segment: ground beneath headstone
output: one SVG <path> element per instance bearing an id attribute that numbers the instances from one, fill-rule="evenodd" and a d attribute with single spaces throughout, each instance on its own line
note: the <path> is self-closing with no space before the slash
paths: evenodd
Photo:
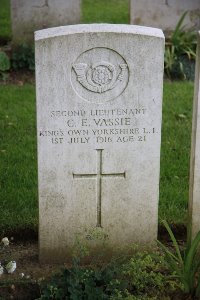
<path id="1" fill-rule="evenodd" d="M 48 264 L 43 265 L 39 263 L 39 246 L 37 240 L 37 232 L 23 231 L 22 230 L 18 233 L 16 232 L 12 234 L 9 231 L 8 237 L 14 236 L 14 241 L 6 248 L 0 251 L 0 260 L 3 265 L 6 261 L 15 260 L 17 264 L 17 270 L 12 274 L 5 274 L 0 277 L 0 299 L 7 299 L 34 300 L 40 297 L 40 284 L 44 279 L 48 279 L 53 274 L 59 271 L 63 266 L 70 267 L 70 265 L 62 264 L 58 265 Z M 180 226 L 173 226 L 173 232 L 174 232 L 178 242 L 183 245 L 186 239 L 186 230 L 185 226 L 178 225 Z M 159 227 L 159 240 L 160 240 L 170 247 L 172 246 L 168 235 L 163 227 Z M 182 298 L 182 295 L 174 295 L 175 298 L 170 298 L 179 300 L 184 299 L 190 299 L 188 298 Z M 36 239 L 30 241 L 30 237 Z M 22 273 L 24 274 L 22 279 Z"/>
<path id="2" fill-rule="evenodd" d="M 0 299 L 30 299 L 37 299 L 40 295 L 40 282 L 49 277 L 54 273 L 60 270 L 63 265 L 52 265 L 48 264 L 42 265 L 39 263 L 38 254 L 38 242 L 22 242 L 18 244 L 12 243 L 8 247 L 3 249 L 0 254 L 1 262 L 4 265 L 7 261 L 14 260 L 16 261 L 17 265 L 16 271 L 12 274 L 3 274 L 0 278 Z"/>

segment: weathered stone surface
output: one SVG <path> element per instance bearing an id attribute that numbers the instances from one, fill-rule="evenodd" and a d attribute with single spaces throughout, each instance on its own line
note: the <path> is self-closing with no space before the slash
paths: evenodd
<path id="1" fill-rule="evenodd" d="M 71 256 L 74 245 L 81 238 L 82 243 L 87 242 L 92 251 L 115 250 L 119 247 L 135 243 L 151 245 L 157 236 L 160 154 L 161 125 L 164 37 L 161 30 L 129 25 L 95 25 L 79 25 L 48 29 L 36 32 L 36 70 L 38 145 L 39 179 L 39 192 L 40 256 L 41 261 L 62 261 Z"/>
<path id="2" fill-rule="evenodd" d="M 131 24 L 149 26 L 156 27 L 160 28 L 166 32 L 170 32 L 170 31 L 174 30 L 179 20 L 184 12 L 189 11 L 184 21 L 185 29 L 194 28 L 198 29 L 200 26 L 200 1 L 198 0 L 147 0 L 149 1 L 143 0 L 130 0 L 130 12 Z"/>
<path id="3" fill-rule="evenodd" d="M 191 224 L 190 232 L 192 239 L 200 229 L 200 30 L 198 33 L 198 38 L 197 53 L 196 62 L 195 85 L 194 96 L 193 109 L 193 113 L 192 136 L 191 153 L 190 164 L 190 200 L 189 204 L 190 226 Z"/>
<path id="4" fill-rule="evenodd" d="M 33 44 L 34 40 L 34 31 L 50 27 L 80 23 L 81 5 L 81 0 L 11 0 L 11 9 L 12 31 L 12 39 L 13 45 L 21 44 L 24 43 Z"/>

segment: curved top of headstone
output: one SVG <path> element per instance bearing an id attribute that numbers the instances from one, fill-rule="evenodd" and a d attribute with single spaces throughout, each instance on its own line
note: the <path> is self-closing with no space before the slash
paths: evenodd
<path id="1" fill-rule="evenodd" d="M 98 32 L 105 33 L 103 32 L 120 33 L 136 34 L 140 35 L 151 36 L 162 38 L 165 38 L 162 30 L 161 29 L 149 27 L 132 25 L 116 24 L 81 24 L 79 25 L 73 25 L 63 26 L 51 28 L 40 30 L 35 32 L 35 40 L 41 40 L 60 36 L 76 34 L 83 33 L 93 33 Z"/>

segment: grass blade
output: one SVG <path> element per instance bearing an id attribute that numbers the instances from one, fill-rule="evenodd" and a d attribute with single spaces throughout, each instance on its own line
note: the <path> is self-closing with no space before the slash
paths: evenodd
<path id="1" fill-rule="evenodd" d="M 167 220 L 163 220 L 162 222 L 165 227 L 167 230 L 169 234 L 175 248 L 177 255 L 178 258 L 180 263 L 182 264 L 180 265 L 183 265 L 183 261 L 180 251 L 178 244 L 174 235 L 171 229 L 166 221 Z"/>
<path id="2" fill-rule="evenodd" d="M 166 259 L 171 270 L 176 273 L 176 275 L 172 277 L 182 278 L 182 268 L 180 268 L 180 265 L 178 257 L 175 256 L 172 252 L 168 250 L 168 248 L 164 246 L 161 242 L 157 241 L 158 245 L 161 247 L 164 252 L 166 256 Z"/>

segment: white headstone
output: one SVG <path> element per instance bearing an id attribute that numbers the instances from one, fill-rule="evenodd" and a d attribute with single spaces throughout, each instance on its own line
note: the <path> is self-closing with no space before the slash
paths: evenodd
<path id="1" fill-rule="evenodd" d="M 167 32 L 173 31 L 184 12 L 188 11 L 184 21 L 184 25 L 186 29 L 194 28 L 198 29 L 200 26 L 200 0 L 147 0 L 149 1 L 143 0 L 130 0 L 130 12 L 131 24 L 158 27 Z"/>
<path id="2" fill-rule="evenodd" d="M 36 48 L 37 123 L 38 129 L 39 191 L 40 261 L 64 261 L 70 254 L 78 236 L 90 243 L 91 251 L 95 250 L 101 251 L 103 244 L 94 241 L 96 237 L 105 237 L 107 248 L 110 251 L 122 245 L 127 245 L 132 243 L 151 244 L 157 236 L 161 127 L 164 39 L 162 30 L 128 25 L 93 24 L 61 27 L 39 31 L 35 33 Z"/>
<path id="3" fill-rule="evenodd" d="M 196 61 L 195 84 L 194 96 L 193 109 L 193 114 L 192 137 L 191 152 L 190 165 L 190 200 L 189 204 L 190 226 L 190 237 L 193 238 L 197 233 L 200 229 L 200 30 L 198 33 L 198 37 L 197 54 Z"/>
<path id="4" fill-rule="evenodd" d="M 81 7 L 81 0 L 11 0 L 11 9 L 12 31 L 12 41 L 13 45 L 23 44 L 21 43 L 33 44 L 34 40 L 34 31 L 46 28 L 64 25 L 75 24 L 80 23 Z"/>

